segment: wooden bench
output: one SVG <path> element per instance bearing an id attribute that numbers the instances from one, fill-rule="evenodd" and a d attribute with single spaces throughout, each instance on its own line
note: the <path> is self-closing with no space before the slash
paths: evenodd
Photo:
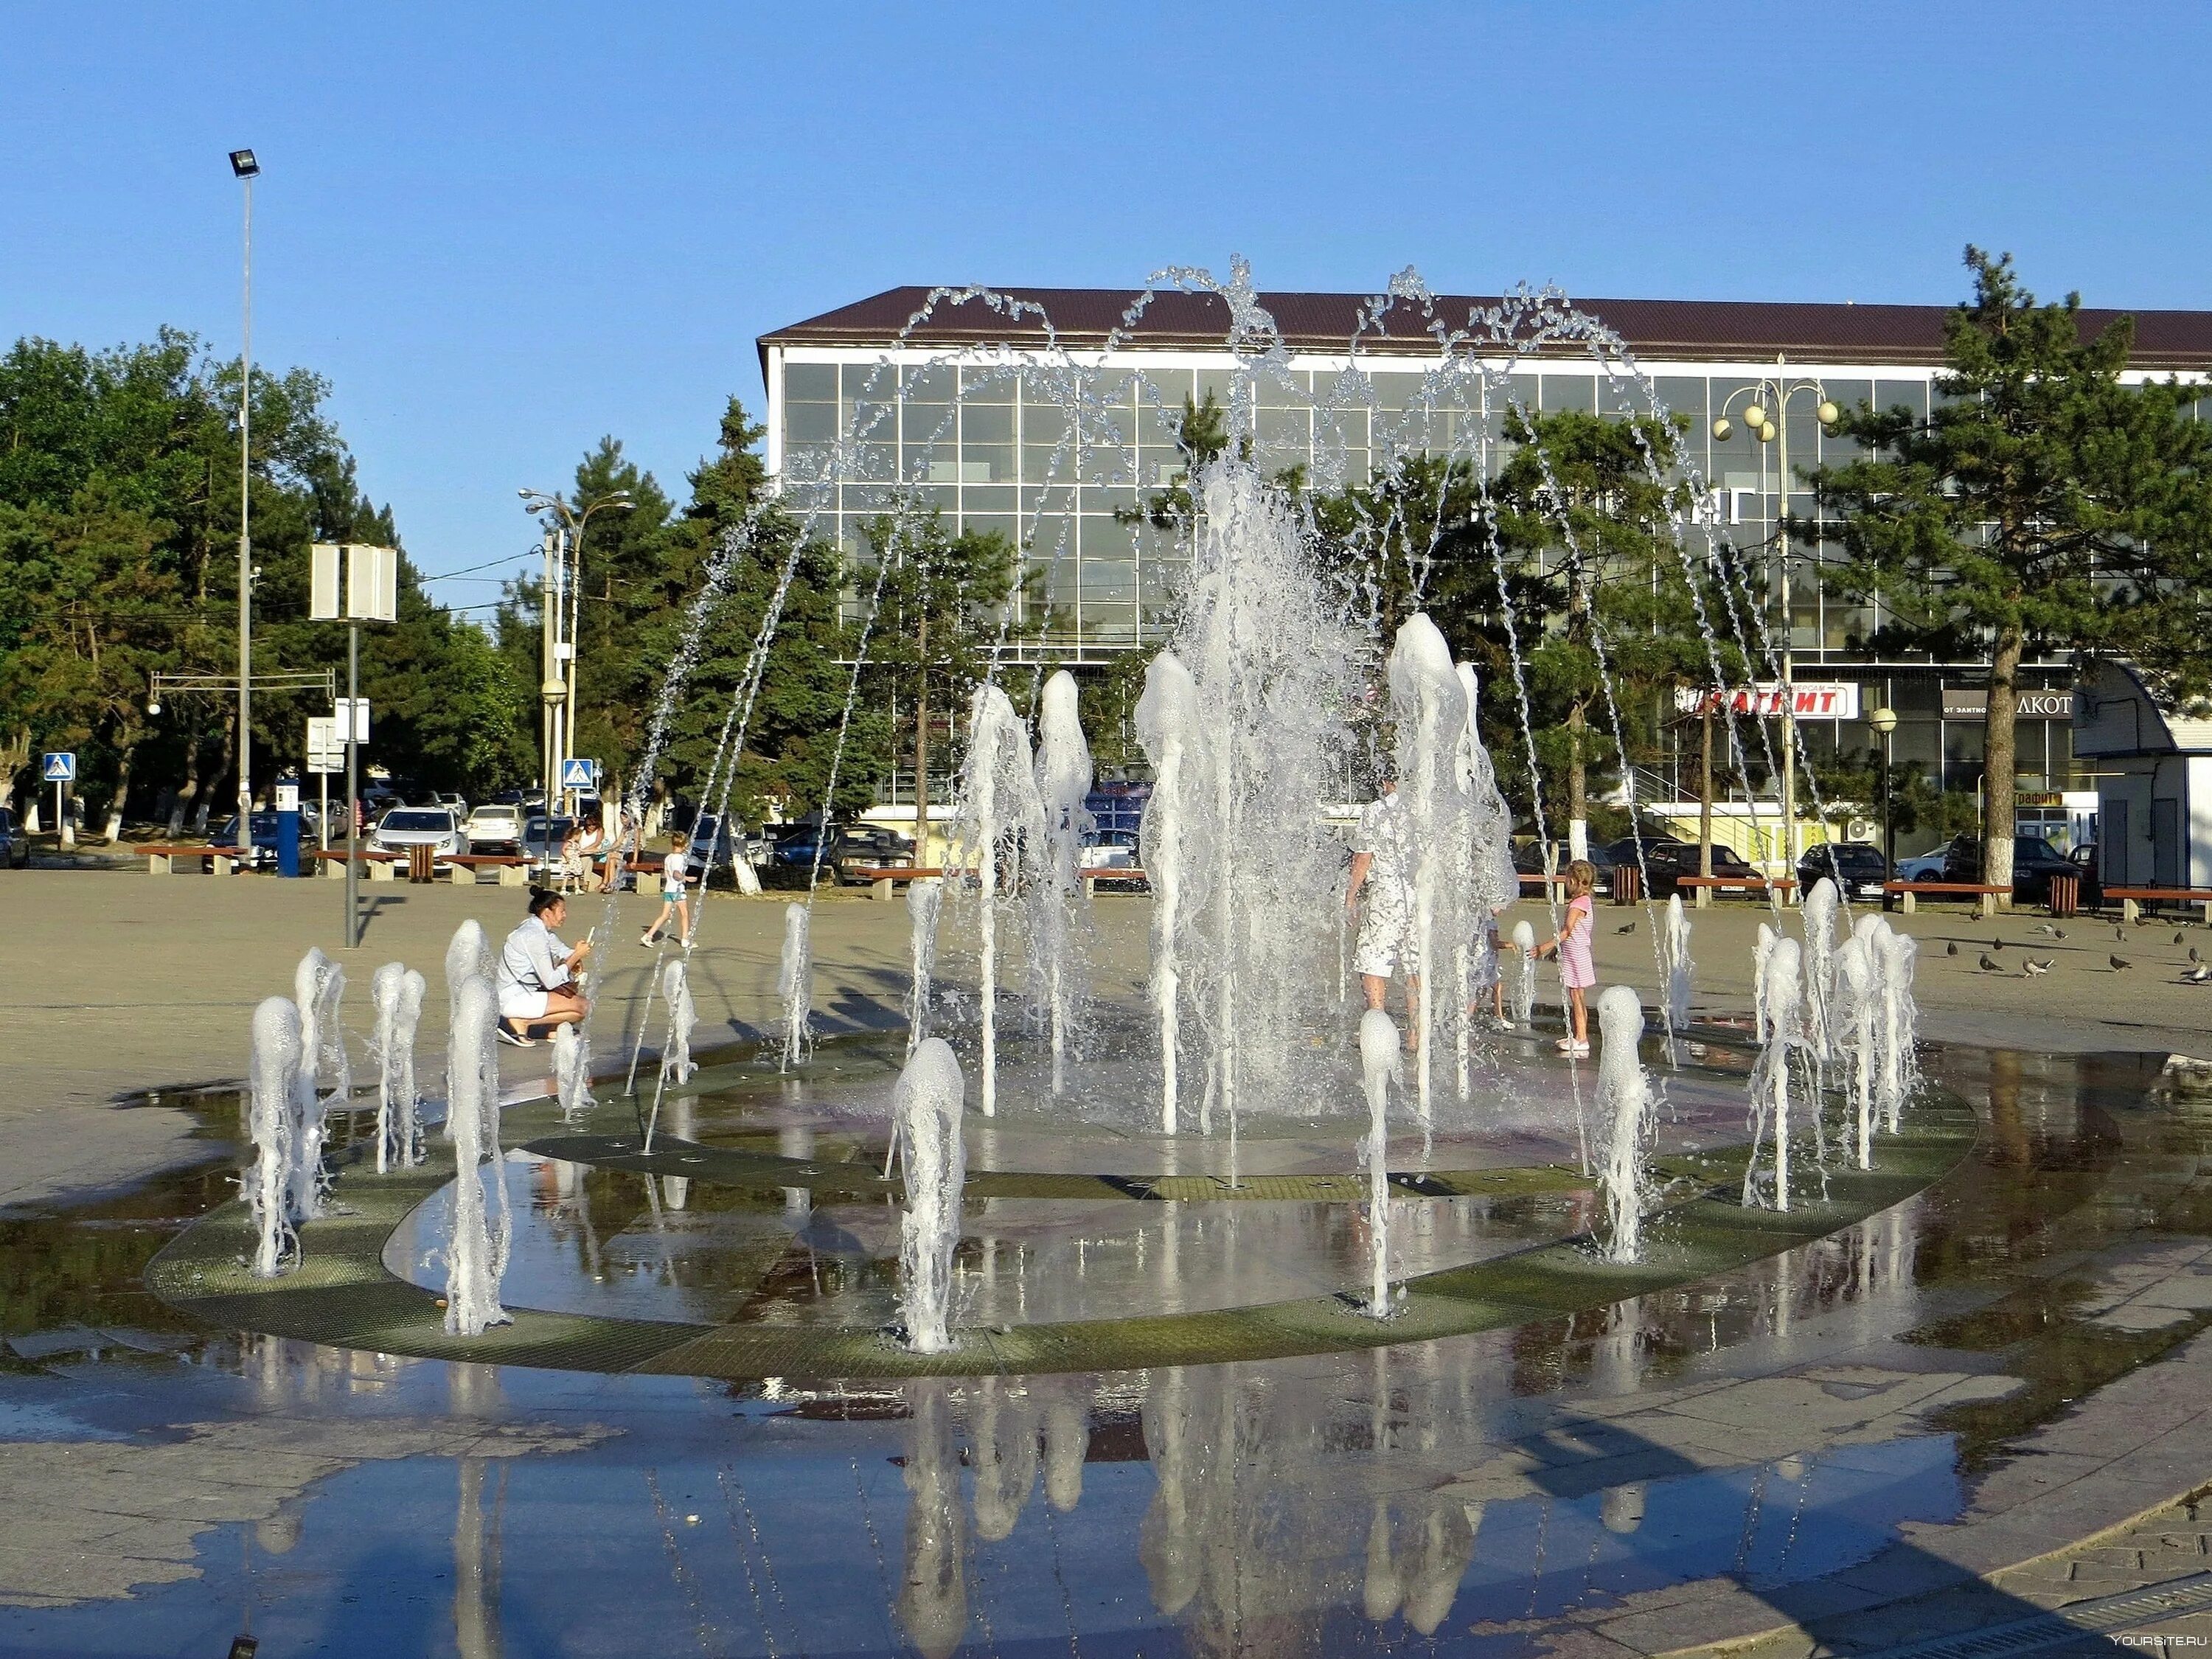
<path id="1" fill-rule="evenodd" d="M 440 861 L 448 866 L 450 884 L 463 886 L 475 886 L 480 870 L 493 869 L 500 886 L 527 885 L 530 859 L 519 855 L 468 854 L 449 855 Z"/>
<path id="2" fill-rule="evenodd" d="M 841 874 L 854 878 L 869 884 L 873 898 L 885 902 L 892 901 L 896 884 L 909 883 L 917 878 L 942 878 L 947 872 L 939 867 L 855 866 L 841 872 L 832 871 L 833 879 Z"/>
<path id="3" fill-rule="evenodd" d="M 374 882 L 392 882 L 406 862 L 405 855 L 363 848 L 351 854 L 341 848 L 319 850 L 314 853 L 325 878 L 343 879 L 349 858 L 359 861 L 364 866 L 367 878 Z"/>
<path id="4" fill-rule="evenodd" d="M 143 844 L 133 849 L 147 855 L 149 873 L 158 875 L 189 872 L 204 874 L 208 861 L 212 860 L 214 874 L 228 876 L 246 856 L 243 848 L 189 844 Z"/>
<path id="5" fill-rule="evenodd" d="M 1971 896 L 1976 899 L 1978 915 L 1985 918 L 1995 916 L 2001 905 L 2009 908 L 2012 890 L 2009 885 L 1976 883 L 1918 880 L 1913 881 L 1892 880 L 1883 884 L 1884 896 L 1899 895 L 1904 913 L 1915 914 L 1917 896 Z"/>
<path id="6" fill-rule="evenodd" d="M 1735 890 L 1752 896 L 1765 896 L 1779 891 L 1785 902 L 1794 902 L 1797 884 L 1795 878 L 1713 876 L 1686 874 L 1673 878 L 1677 889 L 1690 889 L 1696 908 L 1707 908 L 1710 895 Z"/>
<path id="7" fill-rule="evenodd" d="M 2130 926 L 2138 922 L 2143 903 L 2192 903 L 2200 906 L 2205 921 L 2212 925 L 2212 890 L 2146 886 L 2107 886 L 2102 890 L 2105 900 L 2118 899 L 2122 902 L 2124 921 Z"/>

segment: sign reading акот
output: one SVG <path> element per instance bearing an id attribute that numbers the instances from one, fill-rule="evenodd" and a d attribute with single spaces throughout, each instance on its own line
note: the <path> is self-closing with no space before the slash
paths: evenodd
<path id="1" fill-rule="evenodd" d="M 1675 699 L 1678 712 L 1686 714 L 1729 711 L 1777 719 L 1785 713 L 1785 687 L 1778 681 L 1751 685 L 1718 690 L 1698 687 L 1677 687 Z M 1856 720 L 1861 713 L 1861 688 L 1856 681 L 1838 683 L 1794 681 L 1786 689 L 1790 697 L 1787 711 L 1801 720 Z"/>
<path id="2" fill-rule="evenodd" d="M 2015 708 L 2017 719 L 2071 721 L 2074 710 L 2074 693 L 2069 690 L 2015 690 Z M 1987 687 L 1944 687 L 1942 693 L 1943 715 L 1947 720 L 1984 719 L 1987 714 L 1988 695 Z"/>

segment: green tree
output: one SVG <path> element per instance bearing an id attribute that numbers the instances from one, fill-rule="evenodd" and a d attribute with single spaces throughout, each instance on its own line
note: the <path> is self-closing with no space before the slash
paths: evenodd
<path id="1" fill-rule="evenodd" d="M 2205 483 L 2212 428 L 2193 420 L 2190 392 L 2174 384 L 2122 385 L 2134 334 L 2130 318 L 2085 338 L 2078 295 L 2042 305 L 2016 279 L 2010 258 L 1967 248 L 1975 295 L 1946 320 L 1946 371 L 1930 415 L 1863 408 L 1844 417 L 1843 430 L 1866 447 L 1862 459 L 1811 476 L 1843 520 L 1844 587 L 1881 602 L 1888 618 L 1881 641 L 1986 663 L 1984 880 L 2008 884 L 2013 868 L 2018 673 L 2029 652 L 2123 653 L 2141 656 L 2179 694 L 2205 690 L 2203 572 L 2212 537 Z M 1793 526 L 1801 540 L 1813 538 L 1812 526 Z"/>

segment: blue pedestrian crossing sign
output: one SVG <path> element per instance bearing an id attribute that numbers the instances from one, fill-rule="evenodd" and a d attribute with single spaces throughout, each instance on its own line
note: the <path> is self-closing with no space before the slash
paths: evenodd
<path id="1" fill-rule="evenodd" d="M 58 783 L 74 782 L 76 770 L 76 755 L 72 752 L 46 752 L 43 758 L 43 781 Z"/>
<path id="2" fill-rule="evenodd" d="M 562 790 L 589 790 L 597 787 L 599 763 L 593 759 L 575 757 L 563 759 L 561 766 L 560 786 Z"/>

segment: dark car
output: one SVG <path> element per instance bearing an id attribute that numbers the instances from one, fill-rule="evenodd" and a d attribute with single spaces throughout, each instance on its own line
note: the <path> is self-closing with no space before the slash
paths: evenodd
<path id="1" fill-rule="evenodd" d="M 2014 839 L 2012 896 L 2018 902 L 2043 903 L 2049 900 L 2051 878 L 2055 874 L 2078 874 L 2081 867 L 2040 837 L 2022 836 Z M 1984 881 L 1984 848 L 1982 838 L 1968 832 L 1955 838 L 1946 852 L 1943 877 L 1946 882 L 1978 883 Z"/>
<path id="2" fill-rule="evenodd" d="M 1522 875 L 1544 874 L 1548 866 L 1561 876 L 1571 860 L 1565 844 L 1554 843 L 1556 859 L 1547 866 L 1546 842 L 1533 840 L 1516 848 L 1514 856 L 1515 869 Z M 1602 896 L 1611 895 L 1611 872 L 1618 862 L 1607 847 L 1592 846 L 1588 856 L 1597 874 L 1596 894 Z"/>
<path id="3" fill-rule="evenodd" d="M 1677 890 L 1680 878 L 1698 876 L 1701 872 L 1700 845 L 1673 837 L 1648 838 L 1643 842 L 1644 868 L 1648 870 L 1652 897 L 1665 897 Z M 1758 880 L 1759 873 L 1727 846 L 1716 842 L 1712 848 L 1711 873 L 1717 878 L 1741 881 Z M 1634 865 L 1633 842 L 1615 842 L 1607 851 L 1620 853 L 1616 863 Z"/>
<path id="4" fill-rule="evenodd" d="M 277 855 L 278 813 L 270 810 L 258 810 L 252 814 L 252 848 L 244 862 L 254 868 L 274 864 Z M 239 836 L 239 818 L 234 813 L 223 822 L 212 838 L 211 845 L 220 848 L 238 848 L 245 846 Z"/>
<path id="5" fill-rule="evenodd" d="M 1841 896 L 1849 899 L 1881 899 L 1883 884 L 1888 879 L 1888 865 L 1877 848 L 1864 842 L 1824 842 L 1805 849 L 1800 859 L 1797 872 L 1801 892 L 1808 892 L 1823 877 L 1834 881 Z"/>
<path id="6" fill-rule="evenodd" d="M 17 868 L 26 867 L 29 860 L 29 842 L 20 821 L 11 809 L 0 806 L 0 866 Z"/>
<path id="7" fill-rule="evenodd" d="M 915 848 L 912 838 L 886 828 L 865 825 L 834 837 L 834 864 L 840 881 L 851 884 L 864 884 L 872 878 L 854 872 L 868 868 L 913 868 L 915 864 Z"/>

